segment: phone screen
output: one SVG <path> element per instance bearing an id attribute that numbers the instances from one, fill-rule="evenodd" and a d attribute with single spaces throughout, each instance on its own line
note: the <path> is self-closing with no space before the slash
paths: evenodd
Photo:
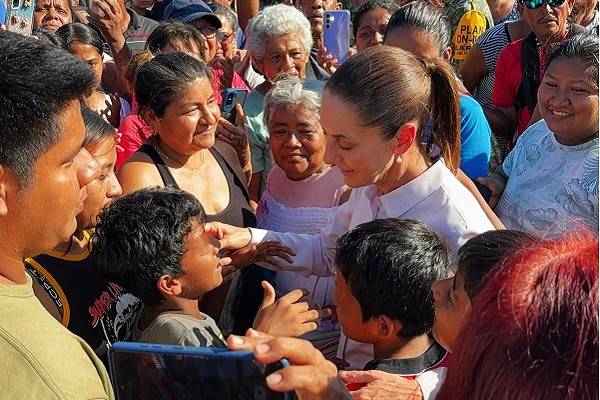
<path id="1" fill-rule="evenodd" d="M 255 361 L 251 355 L 239 357 L 222 357 L 217 354 L 212 355 L 125 351 L 119 350 L 111 354 L 111 372 L 116 393 L 119 400 L 139 399 L 154 400 L 176 399 L 181 400 L 193 399 L 198 400 L 282 400 L 286 398 L 284 394 L 270 391 L 265 384 L 265 376 L 283 365 L 266 366 Z"/>

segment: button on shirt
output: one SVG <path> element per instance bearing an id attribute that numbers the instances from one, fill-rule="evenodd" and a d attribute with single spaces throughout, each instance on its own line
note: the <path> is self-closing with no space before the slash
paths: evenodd
<path id="1" fill-rule="evenodd" d="M 272 240 L 279 241 L 293 249 L 296 253 L 293 263 L 284 268 L 305 276 L 313 275 L 322 276 L 330 276 L 335 274 L 335 252 L 337 239 L 350 229 L 362 223 L 390 217 L 419 220 L 425 223 L 445 238 L 451 251 L 455 255 L 463 244 L 472 237 L 494 228 L 473 196 L 446 167 L 443 160 L 439 160 L 421 175 L 404 185 L 384 195 L 379 195 L 375 184 L 353 190 L 349 200 L 338 208 L 331 221 L 318 235 L 309 235 L 274 232 L 251 228 L 253 244 Z M 342 336 L 338 350 L 338 357 L 344 359 L 351 364 L 351 369 L 362 369 L 367 362 L 373 359 L 372 346 L 355 342 Z"/>

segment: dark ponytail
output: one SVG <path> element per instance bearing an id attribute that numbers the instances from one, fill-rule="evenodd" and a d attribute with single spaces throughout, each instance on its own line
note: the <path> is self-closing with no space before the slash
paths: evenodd
<path id="1" fill-rule="evenodd" d="M 419 57 L 424 65 L 430 76 L 431 80 L 431 91 L 430 100 L 432 127 L 432 134 L 427 143 L 427 153 L 430 154 L 432 145 L 435 145 L 440 148 L 440 155 L 444 160 L 448 168 L 455 174 L 459 168 L 460 162 L 460 146 L 461 142 L 460 135 L 459 107 L 457 91 L 457 83 L 450 65 L 440 59 L 427 60 Z"/>
<path id="2" fill-rule="evenodd" d="M 417 143 L 421 142 L 423 128 L 431 117 L 433 125 L 433 131 L 427 147 L 430 151 L 433 144 L 439 147 L 447 166 L 454 174 L 457 170 L 460 162 L 460 142 L 458 96 L 455 78 L 449 65 L 440 60 L 429 61 L 416 56 L 404 50 L 387 46 L 376 46 L 359 53 L 341 65 L 327 83 L 325 89 L 338 96 L 354 107 L 363 127 L 374 127 L 379 129 L 383 137 L 388 140 L 394 137 L 401 126 L 408 122 L 415 121 L 419 124 L 420 129 Z M 426 152 L 425 157 L 429 157 L 430 153 Z"/>

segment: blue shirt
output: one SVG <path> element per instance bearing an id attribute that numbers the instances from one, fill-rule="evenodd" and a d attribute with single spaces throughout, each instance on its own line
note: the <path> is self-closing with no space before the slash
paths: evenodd
<path id="1" fill-rule="evenodd" d="M 461 158 L 460 169 L 468 176 L 474 180 L 480 177 L 486 177 L 488 174 L 488 167 L 491 154 L 491 137 L 492 133 L 481 106 L 476 100 L 469 96 L 460 96 L 459 102 L 461 123 L 461 149 L 460 154 Z"/>
<path id="2" fill-rule="evenodd" d="M 492 132 L 479 103 L 470 96 L 460 96 L 459 101 L 461 147 L 460 152 L 461 161 L 460 168 L 468 177 L 474 180 L 480 177 L 488 177 L 488 166 L 491 155 L 491 138 Z M 421 143 L 427 143 L 432 133 L 432 120 L 430 119 L 422 134 Z"/>

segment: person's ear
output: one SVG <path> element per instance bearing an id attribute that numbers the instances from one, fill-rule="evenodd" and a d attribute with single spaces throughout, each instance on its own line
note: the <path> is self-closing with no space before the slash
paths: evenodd
<path id="1" fill-rule="evenodd" d="M 260 60 L 252 55 L 251 56 L 251 61 L 252 65 L 256 71 L 257 72 L 262 75 L 265 76 L 264 69 L 264 63 Z"/>
<path id="2" fill-rule="evenodd" d="M 341 10 L 343 6 L 341 2 L 337 1 L 336 0 L 335 10 Z"/>
<path id="3" fill-rule="evenodd" d="M 175 277 L 168 275 L 163 275 L 159 277 L 156 283 L 157 288 L 162 295 L 167 296 L 178 296 L 182 293 L 182 289 L 181 282 Z"/>
<path id="4" fill-rule="evenodd" d="M 393 149 L 394 156 L 400 156 L 407 152 L 413 144 L 414 142 L 418 140 L 418 127 L 416 123 L 410 122 L 402 125 L 397 131 L 395 137 L 395 141 Z"/>
<path id="5" fill-rule="evenodd" d="M 145 107 L 145 108 L 140 109 L 140 114 L 142 118 L 142 119 L 151 129 L 153 133 L 158 133 L 159 131 L 160 123 L 160 119 L 155 115 L 154 111 L 149 108 Z"/>
<path id="6" fill-rule="evenodd" d="M 376 319 L 377 335 L 381 340 L 387 340 L 397 336 L 398 333 L 401 328 L 401 324 L 397 321 L 393 319 L 386 315 L 381 315 L 374 318 Z"/>
<path id="7" fill-rule="evenodd" d="M 449 62 L 452 60 L 453 52 L 452 48 L 450 47 L 448 47 L 443 53 L 443 59 L 448 62 Z"/>
<path id="8" fill-rule="evenodd" d="M 0 217 L 6 216 L 8 212 L 8 203 L 7 205 L 8 192 L 7 188 L 11 186 L 7 183 L 7 179 L 8 175 L 6 169 L 0 164 Z"/>

